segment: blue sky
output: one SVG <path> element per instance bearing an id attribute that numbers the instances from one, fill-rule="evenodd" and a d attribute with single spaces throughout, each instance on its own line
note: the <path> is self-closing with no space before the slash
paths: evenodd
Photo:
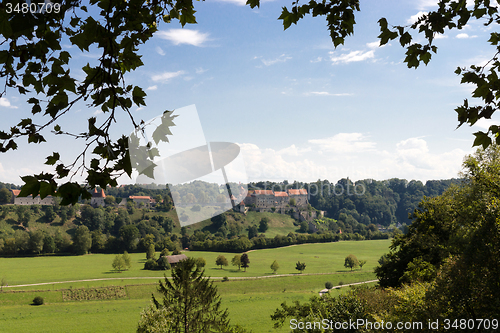
<path id="1" fill-rule="evenodd" d="M 395 43 L 379 48 L 377 40 L 379 18 L 386 17 L 391 25 L 409 24 L 418 14 L 432 9 L 433 0 L 410 1 L 361 1 L 361 12 L 357 14 L 354 36 L 348 37 L 344 45 L 334 49 L 323 17 L 307 18 L 283 32 L 282 22 L 277 20 L 283 6 L 291 1 L 264 1 L 259 9 L 253 10 L 238 0 L 195 2 L 198 24 L 182 27 L 176 22 L 161 25 L 158 34 L 140 49 L 145 65 L 126 77 L 129 83 L 145 87 L 147 94 L 146 107 L 132 109 L 135 118 L 147 120 L 159 115 L 164 111 L 195 104 L 200 118 L 206 140 L 235 142 L 241 146 L 249 181 L 267 180 L 312 181 L 323 179 L 334 181 L 346 177 L 356 180 L 370 178 L 381 180 L 395 177 L 422 180 L 457 177 L 464 156 L 472 152 L 473 132 L 487 128 L 491 122 L 481 121 L 474 128 L 464 127 L 456 130 L 458 123 L 454 108 L 471 95 L 472 87 L 460 84 L 460 77 L 453 73 L 456 67 L 483 64 L 494 54 L 495 49 L 488 45 L 489 28 L 474 20 L 461 31 L 448 31 L 434 41 L 439 50 L 429 64 L 417 69 L 408 69 L 404 63 L 404 49 Z M 0 181 L 21 184 L 19 176 L 51 170 L 42 163 L 54 151 L 59 151 L 65 163 L 72 162 L 82 145 L 73 139 L 56 137 L 47 132 L 47 143 L 32 146 L 21 142 L 19 150 L 0 155 Z M 23 98 L 10 91 L 0 101 L 1 128 L 6 129 L 30 114 Z M 95 115 L 99 121 L 105 118 L 103 114 L 82 104 L 76 106 L 69 116 L 59 123 L 64 130 L 83 131 L 88 117 Z M 83 54 L 77 49 L 65 43 L 75 62 L 74 73 L 81 76 L 81 65 L 97 61 L 97 49 Z M 115 136 L 132 133 L 133 126 L 124 115 L 118 121 L 113 132 Z M 131 182 L 123 177 L 122 183 Z"/>

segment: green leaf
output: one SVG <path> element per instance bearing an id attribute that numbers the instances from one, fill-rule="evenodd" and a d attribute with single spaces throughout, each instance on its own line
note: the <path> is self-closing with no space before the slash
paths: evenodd
<path id="1" fill-rule="evenodd" d="M 293 13 L 290 13 L 286 7 L 283 7 L 282 12 L 279 18 L 277 19 L 281 19 L 283 22 L 284 30 L 288 29 L 291 25 L 292 23 L 296 23 L 294 19 L 294 17 Z"/>
<path id="2" fill-rule="evenodd" d="M 55 193 L 56 187 L 55 183 L 53 184 L 43 181 L 41 181 L 40 184 L 40 198 L 43 199 L 49 195 L 54 195 Z"/>
<path id="3" fill-rule="evenodd" d="M 145 98 L 146 94 L 140 87 L 136 86 L 135 86 L 132 93 L 132 98 L 135 104 L 139 106 L 142 105 L 146 105 L 144 101 L 144 96 Z"/>
<path id="4" fill-rule="evenodd" d="M 56 171 L 58 175 L 58 178 L 62 178 L 66 177 L 69 173 L 69 169 L 65 168 L 66 167 L 62 164 L 59 164 L 58 166 L 57 164 Z"/>
<path id="5" fill-rule="evenodd" d="M 60 157 L 59 153 L 55 152 L 54 152 L 52 156 L 48 156 L 47 159 L 47 160 L 44 164 L 50 165 L 54 165 L 60 158 Z"/>
<path id="6" fill-rule="evenodd" d="M 18 196 L 21 197 L 26 197 L 30 195 L 34 197 L 36 197 L 39 193 L 40 188 L 40 184 L 37 178 L 32 176 L 23 176 L 25 177 L 21 177 L 21 178 L 25 183 L 22 187 L 20 192 Z"/>
<path id="7" fill-rule="evenodd" d="M 60 204 L 62 205 L 66 205 L 75 204 L 77 203 L 80 196 L 81 194 L 83 199 L 84 197 L 80 185 L 76 183 L 69 183 L 69 182 L 60 186 L 56 194 L 56 196 L 61 197 L 62 199 Z M 89 191 L 83 191 L 88 193 L 89 195 L 84 198 L 88 198 L 90 197 L 90 193 L 87 192 Z"/>
<path id="8" fill-rule="evenodd" d="M 252 9 L 256 7 L 259 7 L 260 9 L 260 0 L 247 0 L 246 5 L 249 5 Z"/>
<path id="9" fill-rule="evenodd" d="M 492 141 L 491 138 L 485 133 L 480 131 L 473 134 L 476 136 L 475 141 L 474 139 L 473 147 L 476 146 L 482 146 L 484 150 L 485 149 L 490 145 L 491 145 Z"/>

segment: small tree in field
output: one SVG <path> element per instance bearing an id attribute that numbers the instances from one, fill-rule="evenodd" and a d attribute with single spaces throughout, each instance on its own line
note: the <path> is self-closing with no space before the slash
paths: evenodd
<path id="1" fill-rule="evenodd" d="M 122 254 L 123 261 L 124 259 L 125 266 L 127 270 L 131 268 L 131 258 L 127 251 L 124 251 L 123 256 Z"/>
<path id="2" fill-rule="evenodd" d="M 250 261 L 248 255 L 245 253 L 241 255 L 241 265 L 245 270 L 246 273 L 246 268 L 250 267 L 249 266 Z"/>
<path id="3" fill-rule="evenodd" d="M 43 305 L 44 303 L 44 299 L 40 296 L 36 296 L 33 300 L 33 304 L 36 305 Z"/>
<path id="4" fill-rule="evenodd" d="M 126 270 L 131 268 L 131 258 L 127 251 L 125 251 L 123 255 L 116 255 L 113 261 L 112 265 L 113 269 L 117 270 L 119 272 Z"/>
<path id="5" fill-rule="evenodd" d="M 146 254 L 146 259 L 155 259 L 155 248 L 154 244 L 150 244 L 147 249 Z"/>
<path id="6" fill-rule="evenodd" d="M 279 268 L 279 265 L 277 261 L 276 260 L 272 263 L 271 268 L 273 270 L 273 274 L 277 274 L 276 273 Z"/>
<path id="7" fill-rule="evenodd" d="M 359 260 L 359 266 L 362 270 L 362 268 L 366 263 L 368 261 L 364 260 Z"/>
<path id="8" fill-rule="evenodd" d="M 200 257 L 196 259 L 196 263 L 199 268 L 201 268 L 205 267 L 206 263 L 206 260 L 204 258 Z"/>
<path id="9" fill-rule="evenodd" d="M 298 263 L 297 261 L 296 268 L 296 269 L 300 271 L 301 274 L 305 269 L 306 267 L 306 264 L 305 263 L 301 263 L 300 260 Z"/>
<path id="10" fill-rule="evenodd" d="M 333 283 L 331 282 L 326 282 L 325 284 L 325 288 L 329 290 L 333 288 Z"/>
<path id="11" fill-rule="evenodd" d="M 353 268 L 354 268 L 359 266 L 359 262 L 356 256 L 351 254 L 345 258 L 345 262 L 344 265 L 346 268 L 350 268 L 352 272 Z"/>
<path id="12" fill-rule="evenodd" d="M 124 257 L 120 255 L 116 255 L 113 261 L 112 266 L 116 271 L 120 272 L 123 270 L 125 270 L 125 262 L 123 258 Z"/>
<path id="13" fill-rule="evenodd" d="M 222 268 L 222 266 L 228 266 L 228 260 L 224 257 L 226 256 L 220 255 L 216 258 L 216 264 L 217 266 L 221 266 L 221 270 Z"/>
<path id="14" fill-rule="evenodd" d="M 241 255 L 236 255 L 232 258 L 232 262 L 231 260 L 233 266 L 237 266 L 240 271 L 241 267 Z"/>

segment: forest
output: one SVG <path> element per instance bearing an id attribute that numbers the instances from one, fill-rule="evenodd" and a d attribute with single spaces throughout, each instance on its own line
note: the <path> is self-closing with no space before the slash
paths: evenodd
<path id="1" fill-rule="evenodd" d="M 242 252 L 252 249 L 272 248 L 295 244 L 329 242 L 342 240 L 385 239 L 397 234 L 408 231 L 409 217 L 424 197 L 433 197 L 441 194 L 452 184 L 459 184 L 462 180 L 456 179 L 421 182 L 394 178 L 386 181 L 364 180 L 353 183 L 348 179 L 342 179 L 333 184 L 326 180 L 312 183 L 262 182 L 248 184 L 249 189 L 271 189 L 278 191 L 285 187 L 308 189 L 310 206 L 306 210 L 326 211 L 326 216 L 310 221 L 297 221 L 292 219 L 295 232 L 286 231 L 270 237 L 265 234 L 270 219 L 264 216 L 257 221 L 249 222 L 244 214 L 232 211 L 225 212 L 201 223 L 204 227 L 180 228 L 168 187 L 128 185 L 106 189 L 105 207 L 92 207 L 87 199 L 71 206 L 62 206 L 57 197 L 54 206 L 27 206 L 6 204 L 11 201 L 11 190 L 17 187 L 12 184 L 0 183 L 0 239 L 0 253 L 4 255 L 33 255 L 57 253 L 85 254 L 89 252 L 98 253 L 145 252 L 152 243 L 159 252 L 166 248 L 171 251 L 189 248 L 193 250 L 236 252 Z M 216 190 L 211 184 L 195 182 L 184 186 L 181 195 L 194 190 L 215 196 Z M 155 199 L 157 204 L 153 207 L 143 207 L 127 199 L 130 195 L 148 195 Z M 127 200 L 126 204 L 117 206 L 123 200 Z M 346 189 L 342 194 L 340 188 Z"/>

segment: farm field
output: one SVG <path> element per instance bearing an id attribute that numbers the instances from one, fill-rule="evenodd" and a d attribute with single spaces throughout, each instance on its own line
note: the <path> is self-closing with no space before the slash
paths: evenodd
<path id="1" fill-rule="evenodd" d="M 4 292 L 0 294 L 0 332 L 134 332 L 142 309 L 147 307 L 156 288 L 158 279 L 162 278 L 163 272 L 142 270 L 145 254 L 131 254 L 133 261 L 132 270 L 121 273 L 111 272 L 111 265 L 114 255 L 101 254 L 70 257 L 0 258 L 1 276 L 5 275 L 8 285 L 28 284 L 74 280 L 66 283 L 14 288 L 4 288 Z M 215 266 L 215 259 L 220 253 L 230 260 L 234 254 L 209 252 L 184 252 L 189 256 L 206 258 L 206 275 L 218 278 L 225 276 L 230 277 L 230 282 L 215 281 L 223 303 L 229 310 L 231 321 L 255 332 L 289 332 L 287 328 L 276 330 L 269 316 L 282 302 L 305 301 L 323 289 L 325 282 L 329 281 L 336 285 L 376 279 L 373 270 L 381 255 L 388 251 L 390 240 L 356 241 L 319 244 L 306 244 L 282 248 L 250 251 L 250 266 L 246 272 L 230 265 L 221 269 Z M 63 301 L 62 288 L 89 288 L 106 286 L 126 286 L 126 297 L 113 300 Z M 343 266 L 345 256 L 351 253 L 368 262 L 362 270 L 356 269 L 352 272 Z M 274 277 L 269 266 L 275 259 L 281 264 L 277 274 L 290 276 Z M 38 307 L 29 304 L 36 295 L 44 297 L 46 304 Z M 305 262 L 307 266 L 303 274 L 299 274 L 294 268 L 297 261 Z M 114 280 L 87 281 L 73 282 L 77 280 L 118 278 Z M 231 279 L 241 277 L 250 279 L 240 280 Z"/>

